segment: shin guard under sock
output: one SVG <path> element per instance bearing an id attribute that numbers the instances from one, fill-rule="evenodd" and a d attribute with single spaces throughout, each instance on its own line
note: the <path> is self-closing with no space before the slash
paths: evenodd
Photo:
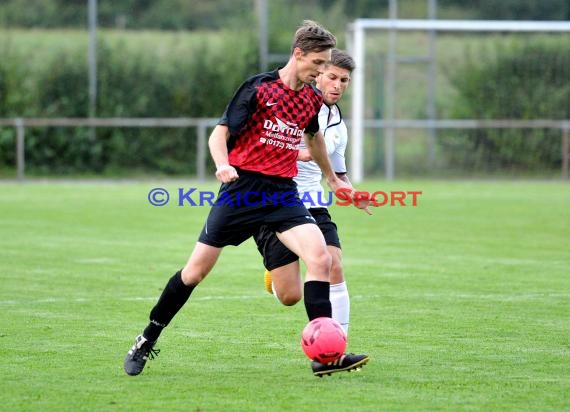
<path id="1" fill-rule="evenodd" d="M 346 282 L 341 282 L 343 283 L 335 284 L 330 286 L 330 299 L 332 307 L 332 318 L 339 322 L 342 327 L 348 336 L 349 321 L 350 313 L 350 300 Z"/>
<path id="2" fill-rule="evenodd" d="M 330 299 L 330 283 L 322 281 L 307 281 L 304 285 L 304 302 L 309 321 L 319 317 L 332 317 L 332 311 Z"/>
<path id="3" fill-rule="evenodd" d="M 158 301 L 150 313 L 150 322 L 143 332 L 143 336 L 150 341 L 156 341 L 162 331 L 170 322 L 187 301 L 195 287 L 195 285 L 188 286 L 183 283 L 181 277 L 181 271 L 177 271 L 175 275 L 170 278 Z"/>

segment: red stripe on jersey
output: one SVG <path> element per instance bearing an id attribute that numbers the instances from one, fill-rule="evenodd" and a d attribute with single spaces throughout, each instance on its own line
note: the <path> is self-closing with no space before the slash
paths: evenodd
<path id="1" fill-rule="evenodd" d="M 263 174 L 290 178 L 297 175 L 297 168 L 296 164 L 299 144 L 305 132 L 315 133 L 318 129 L 317 117 L 323 101 L 321 94 L 313 87 L 306 85 L 299 91 L 292 90 L 279 79 L 260 83 L 256 86 L 255 101 L 255 108 L 239 132 L 229 153 L 229 160 L 230 164 L 245 170 L 258 172 Z M 314 125 L 316 121 L 317 129 Z"/>

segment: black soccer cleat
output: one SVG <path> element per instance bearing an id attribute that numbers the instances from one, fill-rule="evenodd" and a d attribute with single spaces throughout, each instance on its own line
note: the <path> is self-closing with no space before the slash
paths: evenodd
<path id="1" fill-rule="evenodd" d="M 356 355 L 352 353 L 346 353 L 335 361 L 324 364 L 319 362 L 313 361 L 311 364 L 314 376 L 322 377 L 325 375 L 330 375 L 334 373 L 345 371 L 349 372 L 354 370 L 358 370 L 369 361 L 368 355 Z"/>
<path id="2" fill-rule="evenodd" d="M 133 376 L 140 374 L 143 370 L 148 359 L 153 359 L 161 351 L 153 348 L 156 341 L 153 342 L 149 341 L 140 334 L 136 339 L 134 344 L 127 354 L 124 361 L 124 369 L 127 374 Z"/>

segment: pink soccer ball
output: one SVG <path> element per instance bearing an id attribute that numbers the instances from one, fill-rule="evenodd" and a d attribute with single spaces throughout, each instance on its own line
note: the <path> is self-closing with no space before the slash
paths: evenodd
<path id="1" fill-rule="evenodd" d="M 345 333 L 340 324 L 332 318 L 325 317 L 321 317 L 311 320 L 305 327 L 302 332 L 301 345 L 304 352 L 309 359 L 315 361 L 322 363 L 327 363 L 335 361 L 345 352 L 347 344 L 347 338 Z"/>

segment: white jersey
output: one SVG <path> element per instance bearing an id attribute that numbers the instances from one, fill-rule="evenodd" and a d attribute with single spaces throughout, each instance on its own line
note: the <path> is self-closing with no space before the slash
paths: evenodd
<path id="1" fill-rule="evenodd" d="M 323 104 L 320 110 L 318 117 L 320 129 L 323 133 L 327 152 L 334 172 L 339 173 L 346 173 L 345 153 L 348 140 L 348 134 L 346 125 L 343 120 L 339 107 L 337 105 L 329 106 Z M 330 202 L 330 194 L 325 191 L 321 183 L 322 179 L 322 171 L 315 161 L 297 161 L 298 173 L 294 179 L 297 184 L 299 195 L 307 208 L 316 207 L 326 207 Z M 307 149 L 303 139 L 300 145 L 300 149 Z"/>

